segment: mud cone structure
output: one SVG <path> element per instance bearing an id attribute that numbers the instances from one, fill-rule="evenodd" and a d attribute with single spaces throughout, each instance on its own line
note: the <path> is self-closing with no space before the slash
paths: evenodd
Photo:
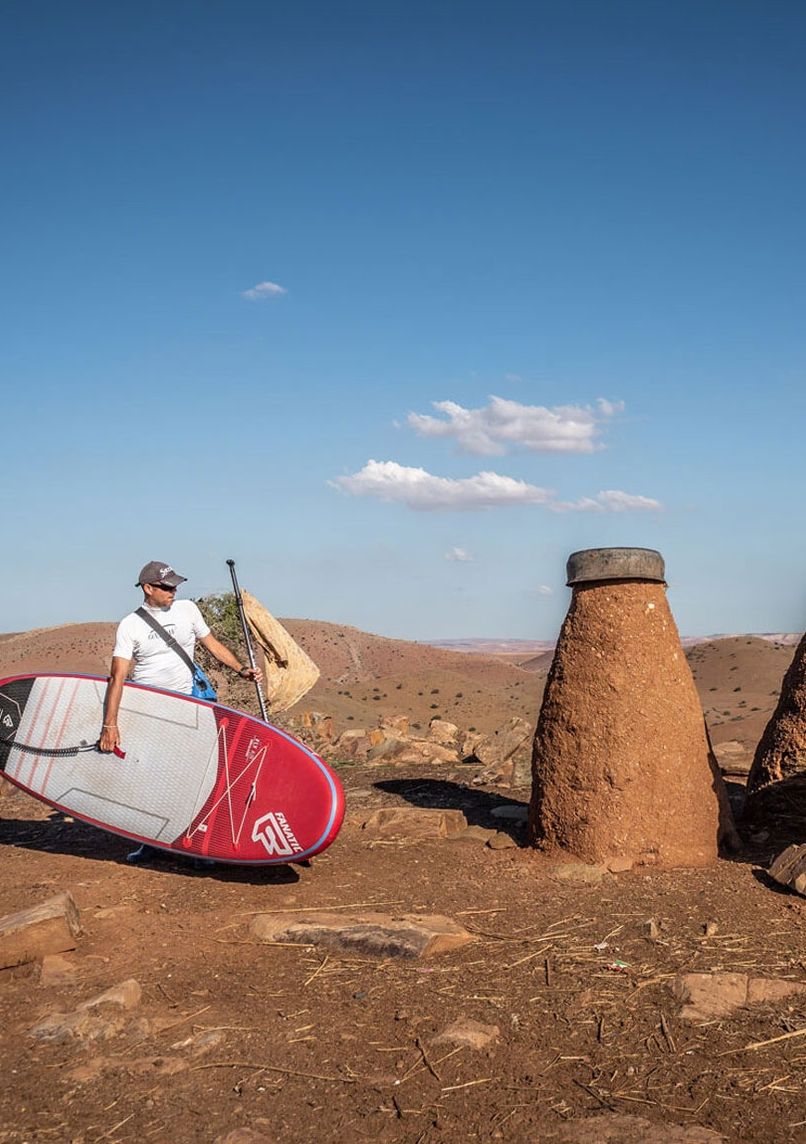
<path id="1" fill-rule="evenodd" d="M 715 861 L 721 836 L 734 834 L 727 796 L 713 757 L 697 692 L 666 597 L 664 559 L 649 549 L 595 549 L 571 554 L 567 568 L 572 597 L 550 670 L 533 744 L 533 790 L 528 821 L 531 843 L 566 849 L 584 860 L 622 870 L 634 864 L 699 867 Z"/>
<path id="2" fill-rule="evenodd" d="M 806 812 L 806 635 L 797 648 L 791 664 L 785 675 L 778 704 L 759 742 L 748 779 L 745 815 L 754 820 L 767 815 L 780 815 L 793 816 L 801 820 Z"/>

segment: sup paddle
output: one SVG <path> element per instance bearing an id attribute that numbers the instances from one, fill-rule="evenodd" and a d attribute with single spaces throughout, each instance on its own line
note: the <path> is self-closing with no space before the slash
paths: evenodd
<path id="1" fill-rule="evenodd" d="M 250 667 L 256 671 L 256 663 L 241 593 L 235 569 L 235 562 L 232 558 L 225 561 L 229 567 L 232 581 L 234 594 L 238 608 Z M 268 717 L 266 701 L 260 683 L 255 679 L 255 687 L 262 718 L 264 722 L 268 722 Z"/>

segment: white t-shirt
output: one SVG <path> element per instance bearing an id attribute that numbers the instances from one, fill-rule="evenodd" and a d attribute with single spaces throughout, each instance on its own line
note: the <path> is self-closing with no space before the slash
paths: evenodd
<path id="1" fill-rule="evenodd" d="M 150 627 L 142 617 L 133 612 L 126 616 L 118 625 L 113 656 L 135 661 L 132 676 L 134 682 L 190 694 L 192 690 L 192 673 L 177 653 L 168 646 L 159 634 Z M 158 609 L 143 605 L 146 611 L 173 637 L 193 660 L 196 639 L 202 639 L 211 632 L 196 604 L 191 601 L 179 600 L 166 609 Z"/>

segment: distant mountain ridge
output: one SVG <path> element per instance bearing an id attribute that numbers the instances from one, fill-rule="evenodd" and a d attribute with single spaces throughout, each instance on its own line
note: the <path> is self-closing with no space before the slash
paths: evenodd
<path id="1" fill-rule="evenodd" d="M 450 651 L 491 655 L 520 655 L 529 656 L 540 655 L 555 648 L 557 641 L 549 641 L 518 639 L 464 638 L 462 639 L 434 639 L 419 641 L 428 645 Z M 684 647 L 692 647 L 704 643 L 744 636 L 751 636 L 785 646 L 796 646 L 800 641 L 804 633 L 718 633 L 701 636 L 690 636 L 680 637 Z"/>

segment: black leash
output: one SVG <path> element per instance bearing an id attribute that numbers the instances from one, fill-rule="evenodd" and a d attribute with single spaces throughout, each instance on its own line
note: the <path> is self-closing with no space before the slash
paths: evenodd
<path id="1" fill-rule="evenodd" d="M 39 755 L 46 757 L 72 757 L 84 752 L 99 751 L 99 742 L 60 748 L 50 748 L 38 747 L 28 744 L 19 743 L 5 739 L 1 746 L 7 746 L 9 750 L 16 749 L 23 753 Z M 114 754 L 121 758 L 125 757 L 125 753 L 118 748 L 114 748 Z"/>

